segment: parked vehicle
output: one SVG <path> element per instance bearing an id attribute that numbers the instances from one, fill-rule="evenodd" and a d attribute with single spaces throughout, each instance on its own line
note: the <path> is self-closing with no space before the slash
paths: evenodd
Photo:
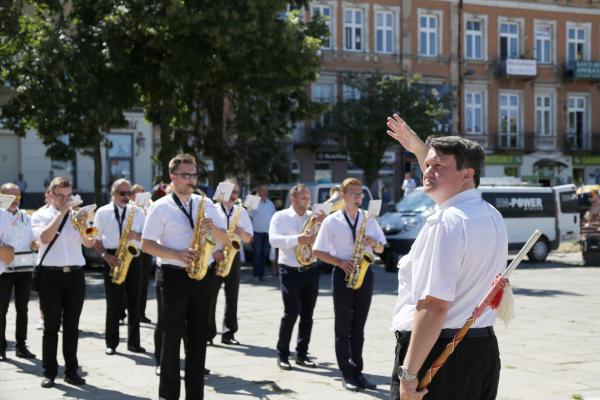
<path id="1" fill-rule="evenodd" d="M 534 229 L 541 229 L 543 234 L 528 254 L 530 260 L 536 262 L 544 261 L 551 250 L 557 249 L 562 241 L 576 241 L 580 239 L 580 219 L 575 185 L 563 185 L 554 187 L 516 186 L 480 186 L 478 190 L 482 193 L 482 198 L 498 209 L 505 221 L 507 227 L 509 243 L 509 251 L 516 252 L 522 247 Z M 418 233 L 428 217 L 436 211 L 435 202 L 424 193 L 422 186 L 396 204 L 396 211 L 382 215 L 379 220 L 388 242 L 382 258 L 388 271 L 395 271 L 398 260 L 401 255 L 407 254 Z"/>

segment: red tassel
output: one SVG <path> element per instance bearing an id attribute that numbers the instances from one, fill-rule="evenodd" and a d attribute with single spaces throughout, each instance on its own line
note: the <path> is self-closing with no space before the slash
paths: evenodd
<path id="1" fill-rule="evenodd" d="M 490 307 L 493 309 L 497 309 L 499 306 L 502 300 L 503 296 L 503 292 L 505 291 L 501 287 L 492 299 L 490 303 Z"/>

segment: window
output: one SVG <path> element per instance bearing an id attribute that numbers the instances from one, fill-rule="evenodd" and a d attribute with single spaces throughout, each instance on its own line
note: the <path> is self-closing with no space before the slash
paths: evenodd
<path id="1" fill-rule="evenodd" d="M 484 128 L 483 104 L 484 94 L 481 92 L 465 92 L 465 108 L 466 130 L 466 134 L 484 134 Z"/>
<path id="2" fill-rule="evenodd" d="M 511 148 L 518 148 L 520 145 L 519 131 L 520 121 L 520 109 L 519 105 L 520 103 L 518 94 L 500 94 L 499 120 L 500 142 L 500 147 Z"/>
<path id="3" fill-rule="evenodd" d="M 323 43 L 321 47 L 323 49 L 332 49 L 332 45 L 334 42 L 334 32 L 335 26 L 333 22 L 332 14 L 332 7 L 323 5 L 313 5 L 313 15 L 320 15 L 326 22 L 329 31 L 329 35 L 323 39 Z"/>
<path id="4" fill-rule="evenodd" d="M 552 25 L 548 24 L 540 24 L 536 25 L 535 32 L 535 46 L 536 62 L 544 64 L 551 64 L 553 61 L 552 53 L 553 49 L 553 29 Z"/>
<path id="5" fill-rule="evenodd" d="M 131 133 L 108 133 L 107 137 L 109 144 L 107 151 L 108 165 L 109 166 L 108 170 L 109 176 L 108 181 L 109 185 L 119 178 L 125 178 L 131 181 L 133 180 L 133 138 Z"/>
<path id="6" fill-rule="evenodd" d="M 394 53 L 394 12 L 385 12 L 376 12 L 376 51 L 380 53 Z"/>
<path id="7" fill-rule="evenodd" d="M 335 87 L 333 83 L 313 83 L 311 87 L 311 96 L 312 100 L 319 103 L 328 104 L 334 104 L 334 97 Z M 326 126 L 329 122 L 329 112 L 325 111 L 317 121 L 315 121 L 314 127 Z"/>
<path id="8" fill-rule="evenodd" d="M 364 50 L 362 44 L 363 42 L 363 10 L 357 9 L 346 9 L 344 22 L 345 30 L 345 50 L 358 51 Z"/>
<path id="9" fill-rule="evenodd" d="M 519 58 L 520 54 L 519 47 L 519 27 L 518 23 L 514 22 L 500 22 L 500 56 L 501 60 L 512 59 Z"/>
<path id="10" fill-rule="evenodd" d="M 583 149 L 588 147 L 588 143 L 587 120 L 588 116 L 587 109 L 587 98 L 584 96 L 579 96 L 573 95 L 568 97 L 567 105 L 568 109 L 567 137 L 568 145 L 575 148 Z"/>
<path id="11" fill-rule="evenodd" d="M 344 100 L 357 100 L 361 98 L 361 93 L 359 89 L 348 85 L 344 85 L 343 88 L 343 96 Z"/>
<path id="12" fill-rule="evenodd" d="M 467 20 L 466 25 L 466 42 L 465 46 L 467 59 L 473 59 L 480 60 L 484 58 L 483 43 L 484 34 L 483 33 L 483 21 L 479 20 Z"/>
<path id="13" fill-rule="evenodd" d="M 554 136 L 553 121 L 553 97 L 550 95 L 535 95 L 535 116 L 536 136 Z"/>
<path id="14" fill-rule="evenodd" d="M 567 51 L 567 62 L 572 63 L 576 61 L 586 60 L 588 59 L 587 48 L 587 31 L 585 27 L 579 26 L 568 26 L 567 38 L 568 42 Z"/>
<path id="15" fill-rule="evenodd" d="M 436 15 L 424 14 L 419 16 L 419 54 L 422 56 L 433 57 L 438 56 L 438 16 Z"/>

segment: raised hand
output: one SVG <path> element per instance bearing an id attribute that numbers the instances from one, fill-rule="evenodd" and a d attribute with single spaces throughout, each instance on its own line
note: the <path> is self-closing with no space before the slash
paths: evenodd
<path id="1" fill-rule="evenodd" d="M 427 155 L 429 148 L 408 125 L 399 115 L 395 114 L 391 117 L 388 117 L 387 122 L 387 128 L 388 126 L 387 134 L 402 145 L 405 149 L 415 154 L 422 168 L 423 168 L 423 163 Z"/>

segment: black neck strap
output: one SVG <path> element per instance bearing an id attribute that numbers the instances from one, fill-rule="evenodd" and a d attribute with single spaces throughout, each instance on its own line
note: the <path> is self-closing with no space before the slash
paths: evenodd
<path id="1" fill-rule="evenodd" d="M 116 218 L 119 228 L 119 235 L 123 234 L 122 233 L 123 221 L 124 223 L 127 206 L 125 205 L 121 214 L 122 215 L 119 215 L 118 208 L 116 204 L 117 203 L 113 203 L 114 209 L 115 218 Z"/>
<path id="2" fill-rule="evenodd" d="M 227 229 L 229 229 L 230 219 L 231 216 L 234 210 L 235 206 L 232 206 L 231 210 L 228 212 L 225 207 L 223 203 L 221 203 L 221 207 L 223 211 L 226 216 L 227 220 Z"/>
<path id="3" fill-rule="evenodd" d="M 360 210 L 358 211 L 353 225 L 351 221 L 346 211 L 347 210 L 343 210 L 343 214 L 347 223 L 350 228 L 352 232 L 353 240 L 354 242 L 356 239 L 356 230 L 360 213 Z"/>
<path id="4" fill-rule="evenodd" d="M 190 198 L 189 207 L 189 212 L 175 193 L 172 193 L 172 196 L 175 202 L 179 208 L 186 216 L 190 224 L 190 226 L 193 231 L 194 227 L 194 223 L 192 214 L 193 206 L 193 200 L 194 199 Z"/>

